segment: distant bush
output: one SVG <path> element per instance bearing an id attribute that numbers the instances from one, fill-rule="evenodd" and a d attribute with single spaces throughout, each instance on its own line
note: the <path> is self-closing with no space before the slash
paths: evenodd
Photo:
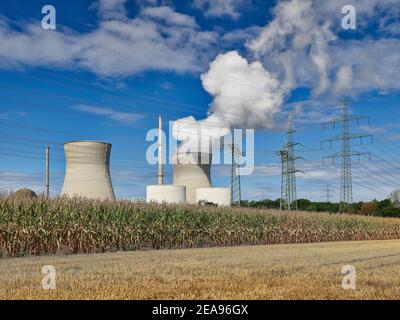
<path id="1" fill-rule="evenodd" d="M 369 215 L 377 215 L 378 209 L 378 205 L 377 201 L 372 201 L 374 202 L 366 203 L 362 203 L 361 207 L 359 211 L 359 214 L 368 216 Z"/>

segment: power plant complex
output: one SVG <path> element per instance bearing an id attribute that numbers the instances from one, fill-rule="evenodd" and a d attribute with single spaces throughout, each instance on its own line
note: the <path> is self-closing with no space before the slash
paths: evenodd
<path id="1" fill-rule="evenodd" d="M 211 144 L 203 145 L 200 134 L 188 136 L 197 139 L 197 144 L 188 139 L 179 139 L 182 143 L 174 149 L 169 163 L 173 166 L 172 184 L 165 184 L 163 168 L 165 148 L 163 139 L 165 135 L 162 129 L 162 119 L 159 115 L 158 140 L 158 161 L 150 161 L 154 164 L 158 162 L 157 184 L 146 186 L 146 202 L 177 204 L 231 206 L 241 206 L 241 200 L 240 173 L 242 152 L 235 143 L 233 135 L 231 141 L 220 140 L 219 150 L 229 150 L 232 158 L 231 167 L 230 188 L 212 186 L 211 171 L 213 156 L 214 139 Z M 66 163 L 65 176 L 60 196 L 69 197 L 80 197 L 105 201 L 112 201 L 116 199 L 110 174 L 110 160 L 112 144 L 106 142 L 82 140 L 63 143 Z M 323 158 L 328 159 L 342 158 L 342 163 L 340 185 L 341 190 L 339 211 L 345 210 L 353 201 L 352 195 L 351 156 L 372 155 L 368 152 L 350 151 L 350 140 L 358 138 L 361 142 L 368 137 L 373 144 L 373 136 L 369 134 L 351 133 L 349 129 L 349 122 L 370 118 L 366 116 L 349 115 L 348 102 L 338 105 L 343 107 L 343 115 L 329 122 L 325 123 L 323 127 L 330 125 L 334 128 L 336 123 L 345 123 L 342 134 L 321 141 L 321 149 L 324 143 L 342 141 L 342 151 Z M 297 210 L 297 200 L 296 173 L 303 171 L 296 169 L 296 160 L 302 158 L 295 155 L 295 146 L 301 144 L 294 142 L 293 135 L 295 131 L 289 126 L 282 149 L 276 152 L 281 162 L 281 185 L 280 210 Z M 49 198 L 49 158 L 50 148 L 46 146 L 45 198 Z M 19 194 L 33 197 L 33 193 L 23 188 Z M 330 203 L 330 191 L 328 183 L 326 201 Z M 204 135 L 209 141 L 211 136 Z M 218 160 L 218 153 L 213 157 Z M 224 159 L 228 156 L 224 152 Z"/>
<path id="2" fill-rule="evenodd" d="M 177 152 L 172 156 L 173 166 L 173 184 L 164 184 L 163 163 L 162 119 L 160 115 L 159 120 L 158 153 L 158 185 L 148 185 L 146 189 L 146 202 L 177 204 L 193 204 L 206 203 L 221 206 L 231 206 L 231 194 L 229 188 L 213 188 L 211 181 L 211 172 L 212 154 L 203 152 L 187 152 L 183 153 Z M 116 200 L 109 169 L 112 144 L 96 141 L 72 141 L 64 144 L 66 167 L 64 182 L 60 196 L 73 197 L 81 197 L 99 200 Z"/>
<path id="3" fill-rule="evenodd" d="M 230 206 L 231 202 L 230 188 L 212 188 L 211 177 L 211 172 L 212 154 L 201 152 L 188 152 L 182 153 L 178 151 L 172 156 L 173 168 L 173 185 L 163 185 L 164 177 L 162 163 L 163 146 L 162 137 L 162 119 L 160 115 L 159 120 L 158 160 L 158 185 L 151 185 L 147 186 L 146 195 L 146 201 L 149 202 L 165 203 L 188 204 L 211 203 L 220 206 Z"/>
<path id="4" fill-rule="evenodd" d="M 147 186 L 147 194 L 146 198 L 147 202 L 185 203 L 190 204 L 208 203 L 223 206 L 230 206 L 231 202 L 230 188 L 213 188 L 211 182 L 211 165 L 212 157 L 211 153 L 197 152 L 193 152 L 181 153 L 177 152 L 172 156 L 173 162 L 173 185 L 163 185 L 163 184 Z"/>

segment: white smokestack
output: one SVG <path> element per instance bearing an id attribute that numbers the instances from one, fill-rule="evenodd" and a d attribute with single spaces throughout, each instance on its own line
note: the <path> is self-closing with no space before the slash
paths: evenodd
<path id="1" fill-rule="evenodd" d="M 159 126 L 158 145 L 158 183 L 159 185 L 163 185 L 163 157 L 162 159 L 163 151 L 163 143 L 162 136 L 163 138 L 162 131 L 162 118 L 160 114 L 159 117 Z"/>

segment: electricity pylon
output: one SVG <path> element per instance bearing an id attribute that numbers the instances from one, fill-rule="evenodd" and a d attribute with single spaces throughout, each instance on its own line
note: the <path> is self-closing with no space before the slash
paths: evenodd
<path id="1" fill-rule="evenodd" d="M 326 202 L 329 203 L 330 203 L 330 186 L 328 183 L 326 186 Z"/>
<path id="2" fill-rule="evenodd" d="M 241 193 L 240 172 L 240 161 L 241 153 L 239 149 L 235 147 L 233 143 L 231 152 L 232 152 L 231 178 L 231 205 L 234 206 L 239 206 L 240 208 L 241 202 Z"/>
<path id="3" fill-rule="evenodd" d="M 284 144 L 283 149 L 278 152 L 279 157 L 280 156 L 282 165 L 281 170 L 281 189 L 280 210 L 297 210 L 297 198 L 296 177 L 296 173 L 302 170 L 296 170 L 295 161 L 301 157 L 295 157 L 294 147 L 301 144 L 293 142 L 293 133 L 296 132 L 292 129 L 289 129 L 286 134 L 286 143 Z"/>
<path id="4" fill-rule="evenodd" d="M 323 124 L 324 131 L 328 125 L 332 125 L 334 130 L 337 123 L 342 123 L 342 133 L 328 139 L 321 141 L 321 150 L 324 143 L 329 142 L 331 148 L 334 141 L 342 141 L 342 151 L 332 155 L 324 157 L 324 160 L 329 158 L 334 160 L 337 158 L 341 158 L 341 167 L 340 190 L 340 212 L 346 209 L 349 205 L 353 203 L 352 180 L 352 162 L 351 160 L 353 156 L 357 156 L 359 161 L 362 155 L 368 155 L 370 158 L 370 153 L 354 151 L 351 150 L 350 141 L 354 139 L 359 139 L 361 146 L 365 138 L 370 138 L 372 144 L 373 140 L 372 135 L 354 133 L 350 133 L 349 127 L 351 121 L 356 121 L 358 126 L 361 119 L 367 119 L 369 124 L 369 117 L 365 116 L 349 115 L 349 102 L 345 102 L 341 105 L 343 108 L 343 115 L 332 121 L 327 122 Z"/>
<path id="5" fill-rule="evenodd" d="M 221 150 L 226 148 L 231 151 L 231 187 L 230 185 L 231 191 L 231 206 L 241 206 L 241 193 L 240 170 L 240 166 L 242 154 L 241 150 L 235 145 L 234 137 L 234 133 L 232 129 L 232 144 L 221 144 Z"/>

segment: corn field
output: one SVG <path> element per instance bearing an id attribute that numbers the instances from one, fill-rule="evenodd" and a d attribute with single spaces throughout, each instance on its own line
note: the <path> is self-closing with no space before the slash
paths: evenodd
<path id="1" fill-rule="evenodd" d="M 151 205 L 126 201 L 114 202 L 101 202 L 78 199 L 41 199 L 23 200 L 10 197 L 0 197 L 0 257 L 12 257 L 51 254 L 91 253 L 130 250 L 164 249 L 223 246 L 294 243 L 330 241 L 400 239 L 400 219 L 298 212 L 292 213 L 283 213 L 278 211 L 251 209 L 213 208 L 189 206 Z"/>

